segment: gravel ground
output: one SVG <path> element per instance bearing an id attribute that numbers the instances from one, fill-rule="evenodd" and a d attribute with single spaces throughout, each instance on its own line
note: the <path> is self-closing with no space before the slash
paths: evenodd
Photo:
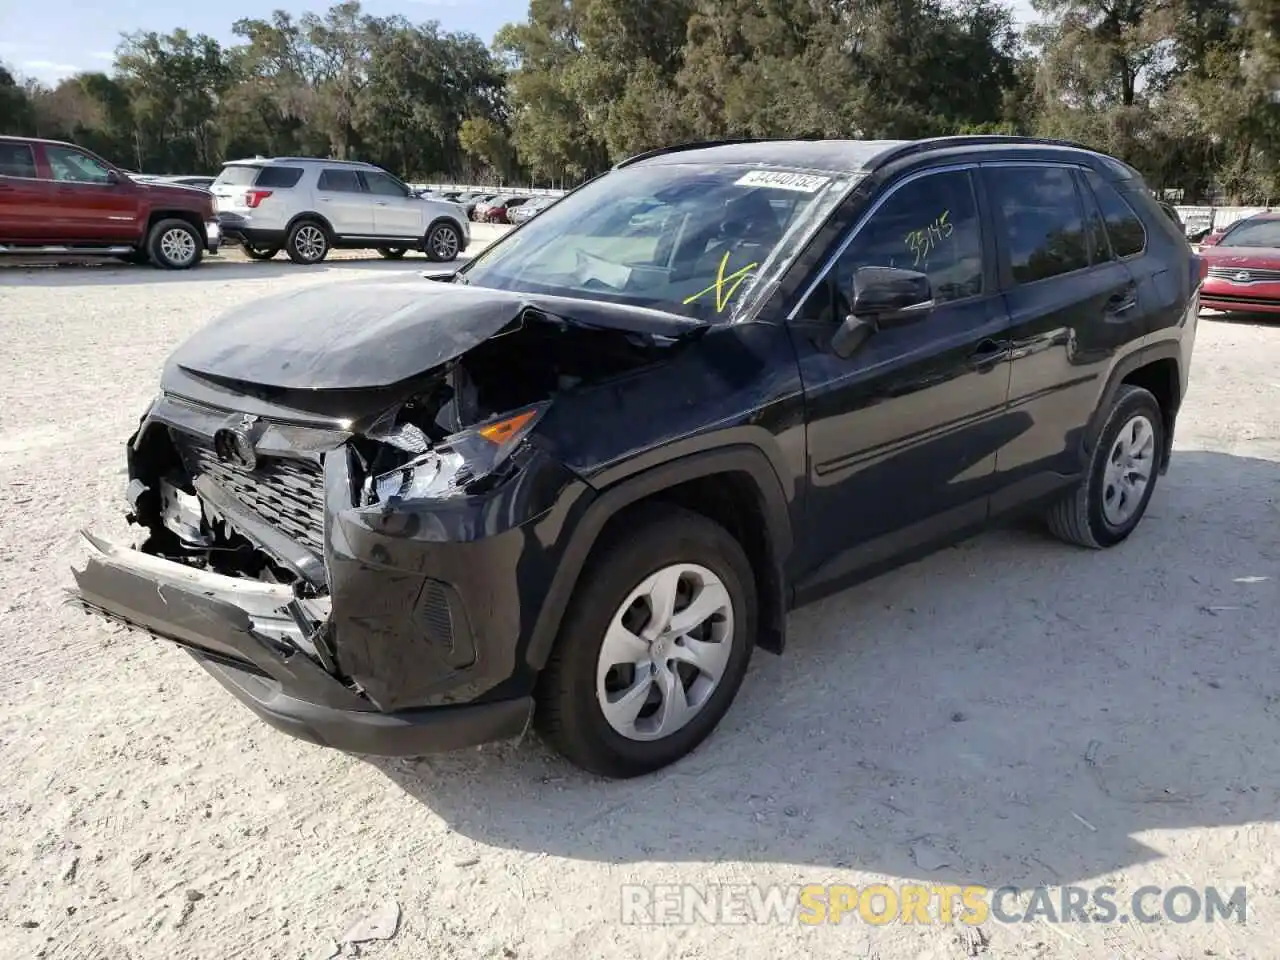
<path id="1" fill-rule="evenodd" d="M 1246 323 L 1202 322 L 1173 468 L 1159 485 L 1146 521 L 1126 545 L 1102 554 L 1066 548 L 1027 528 L 993 532 L 792 615 L 787 656 L 758 655 L 738 701 L 717 733 L 692 758 L 648 780 L 607 784 L 577 773 L 534 740 L 413 762 L 366 761 L 304 744 L 263 726 L 178 650 L 90 619 L 60 604 L 81 526 L 122 534 L 123 442 L 153 394 L 165 354 L 221 308 L 277 291 L 424 268 L 420 257 L 396 263 L 350 259 L 307 270 L 284 263 L 219 263 L 186 275 L 120 267 L 0 270 L 0 565 L 0 647 L 9 653 L 0 686 L 0 950 L 2 958 L 330 958 L 353 924 L 397 903 L 401 916 L 392 938 L 342 950 L 379 958 L 922 958 L 1275 957 L 1280 694 L 1277 634 L 1280 329 Z M 633 926 L 620 923 L 622 884 L 867 883 L 910 880 L 936 884 L 1113 884 L 1123 898 L 1143 885 L 1248 886 L 1248 924 L 1074 924 L 892 925 Z"/>

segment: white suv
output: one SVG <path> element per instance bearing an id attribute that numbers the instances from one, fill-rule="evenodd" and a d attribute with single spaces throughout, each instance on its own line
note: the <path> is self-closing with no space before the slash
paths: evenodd
<path id="1" fill-rule="evenodd" d="M 376 165 L 360 162 L 287 157 L 227 162 L 210 189 L 217 198 L 220 223 L 224 239 L 240 243 L 248 257 L 268 260 L 283 249 L 294 263 L 313 264 L 324 260 L 331 248 L 376 249 L 384 258 L 397 259 L 411 249 L 422 251 L 434 262 L 452 261 L 470 243 L 469 222 L 464 208 L 451 202 L 415 196 L 408 186 Z"/>

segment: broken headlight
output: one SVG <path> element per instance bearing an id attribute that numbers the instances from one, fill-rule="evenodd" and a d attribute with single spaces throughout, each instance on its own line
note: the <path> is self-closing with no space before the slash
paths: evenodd
<path id="1" fill-rule="evenodd" d="M 549 405 L 544 403 L 465 430 L 448 437 L 402 466 L 374 477 L 371 482 L 370 498 L 372 502 L 385 504 L 400 500 L 433 499 L 463 495 L 469 485 L 493 474 L 534 428 Z"/>

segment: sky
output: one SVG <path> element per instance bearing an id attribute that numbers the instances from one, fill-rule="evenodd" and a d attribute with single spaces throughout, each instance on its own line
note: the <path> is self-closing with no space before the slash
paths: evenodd
<path id="1" fill-rule="evenodd" d="M 225 43 L 235 42 L 230 25 L 240 18 L 263 17 L 278 7 L 297 14 L 309 11 L 322 12 L 333 4 L 292 0 L 184 0 L 161 2 L 142 0 L 61 0 L 54 12 L 31 0 L 0 0 L 0 60 L 20 74 L 49 83 L 77 72 L 108 69 L 121 33 L 141 30 L 168 33 L 182 26 L 193 34 L 206 33 Z M 414 21 L 438 20 L 445 30 L 473 32 L 488 44 L 503 24 L 525 18 L 528 0 L 364 0 L 365 11 L 374 16 L 401 14 Z M 1030 19 L 1030 0 L 1012 0 L 1019 21 Z"/>
<path id="2" fill-rule="evenodd" d="M 108 69 L 121 33 L 139 30 L 167 33 L 182 27 L 193 33 L 206 33 L 225 43 L 234 42 L 230 24 L 239 19 L 266 17 L 273 9 L 285 9 L 295 14 L 326 11 L 333 3 L 290 0 L 113 0 L 64 0 L 48 10 L 32 0 L 0 0 L 0 60 L 20 74 L 47 82 L 81 71 Z M 445 30 L 473 32 L 488 44 L 503 24 L 525 18 L 529 0 L 363 0 L 365 12 L 377 16 L 401 14 L 415 22 L 437 19 Z"/>

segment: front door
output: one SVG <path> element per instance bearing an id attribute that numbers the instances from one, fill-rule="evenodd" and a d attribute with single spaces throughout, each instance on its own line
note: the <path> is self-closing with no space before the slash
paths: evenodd
<path id="1" fill-rule="evenodd" d="M 365 191 L 359 174 L 355 168 L 324 168 L 319 176 L 316 189 L 318 211 L 326 217 L 338 237 L 374 237 L 373 198 Z"/>
<path id="2" fill-rule="evenodd" d="M 383 238 L 421 241 L 425 233 L 423 218 L 424 203 L 411 195 L 405 186 L 390 176 L 380 172 L 365 172 L 361 175 L 374 203 L 373 211 L 375 236 Z"/>
<path id="3" fill-rule="evenodd" d="M 0 244 L 15 243 L 42 243 L 50 240 L 49 223 L 53 194 L 52 184 L 38 178 L 34 149 L 29 144 L 0 141 Z"/>
<path id="4" fill-rule="evenodd" d="M 994 256 L 974 168 L 951 168 L 914 175 L 891 186 L 790 322 L 805 394 L 807 415 L 808 477 L 803 538 L 797 538 L 799 593 L 824 593 L 860 570 L 985 519 L 999 451 L 1028 427 L 1025 418 L 1008 413 L 1008 316 L 995 281 Z M 828 348 L 832 333 L 848 314 L 853 272 L 868 264 L 913 269 L 929 275 L 936 307 L 919 321 L 875 332 L 853 355 L 843 360 Z"/>
<path id="5" fill-rule="evenodd" d="M 139 186 L 91 155 L 72 147 L 42 144 L 46 168 L 53 183 L 53 207 L 56 213 L 52 226 L 58 240 L 69 243 L 106 244 L 136 242 L 143 230 Z"/>

